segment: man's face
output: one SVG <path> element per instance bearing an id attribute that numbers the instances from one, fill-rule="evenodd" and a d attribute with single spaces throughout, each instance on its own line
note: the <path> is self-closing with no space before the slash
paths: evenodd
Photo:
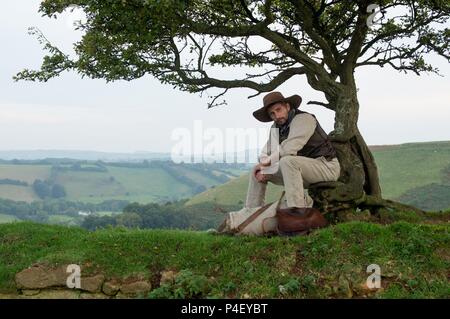
<path id="1" fill-rule="evenodd" d="M 290 108 L 289 103 L 279 102 L 269 107 L 267 111 L 272 120 L 278 125 L 282 125 L 287 121 Z"/>

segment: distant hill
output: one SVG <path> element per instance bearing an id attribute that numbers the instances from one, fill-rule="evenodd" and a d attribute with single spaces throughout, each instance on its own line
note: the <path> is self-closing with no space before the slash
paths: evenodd
<path id="1" fill-rule="evenodd" d="M 107 162 L 140 162 L 144 160 L 171 160 L 171 153 L 167 152 L 152 152 L 140 151 L 129 153 L 92 151 L 80 150 L 0 150 L 0 160 L 31 160 L 54 159 L 70 159 L 95 161 L 99 160 Z M 242 162 L 247 158 L 255 161 L 260 151 L 256 149 L 247 150 L 233 153 L 229 152 L 221 155 L 219 158 L 227 159 L 225 161 L 230 163 L 235 161 Z M 197 155 L 192 155 L 197 163 L 203 156 L 203 160 L 213 162 L 215 157 L 211 158 L 207 156 Z"/>
<path id="2" fill-rule="evenodd" d="M 398 199 L 403 202 L 417 206 L 423 209 L 434 210 L 446 209 L 450 207 L 446 198 L 450 198 L 450 187 L 441 186 L 450 184 L 447 179 L 450 171 L 450 141 L 438 142 L 412 143 L 397 145 L 371 146 L 379 171 L 383 196 L 390 199 Z M 187 202 L 186 205 L 191 205 L 209 201 L 213 201 L 219 204 L 233 205 L 244 202 L 248 185 L 248 174 L 240 178 L 197 195 Z M 269 187 L 267 201 L 273 201 L 281 193 L 281 187 Z M 436 189 L 440 193 L 431 198 L 429 192 L 423 191 L 423 187 Z"/>
<path id="3" fill-rule="evenodd" d="M 167 161 L 157 161 L 137 164 L 129 163 L 107 163 L 89 162 L 81 164 L 76 162 L 71 162 L 59 164 L 47 164 L 43 163 L 29 164 L 17 163 L 0 164 L 0 198 L 13 200 L 30 202 L 40 200 L 33 186 L 35 180 L 48 181 L 62 186 L 66 193 L 65 200 L 98 203 L 111 199 L 145 203 L 177 200 L 184 198 L 188 198 L 209 188 L 223 183 L 243 172 L 238 167 L 222 165 L 206 165 L 177 164 Z M 21 183 L 25 185 L 11 185 L 12 182 L 17 184 Z M 6 184 L 1 184 L 2 179 Z"/>
<path id="4" fill-rule="evenodd" d="M 220 205 L 242 205 L 245 200 L 248 184 L 248 171 L 252 165 L 198 164 L 185 164 L 177 165 L 165 160 L 151 160 L 146 163 L 164 163 L 160 165 L 143 165 L 143 161 L 137 161 L 138 157 L 145 154 L 135 153 L 136 157 L 129 157 L 125 162 L 81 161 L 81 167 L 75 170 L 70 168 L 78 163 L 77 160 L 54 157 L 46 160 L 8 160 L 0 159 L 0 198 L 29 202 L 40 200 L 32 186 L 35 180 L 50 180 L 64 187 L 67 200 L 97 203 L 110 199 L 144 203 L 170 201 L 185 198 L 191 198 L 186 205 L 192 205 L 210 202 Z M 433 210 L 447 209 L 450 196 L 450 141 L 442 142 L 410 143 L 398 145 L 387 145 L 371 146 L 379 169 L 382 189 L 384 197 L 398 200 L 424 209 Z M 282 188 L 270 184 L 267 201 L 273 201 L 280 195 Z M 111 153 L 95 152 L 91 153 L 81 151 L 80 156 L 96 158 L 102 154 L 112 159 Z M 77 155 L 74 153 L 64 153 L 60 156 Z M 59 165 L 61 169 L 55 171 L 51 168 Z M 42 155 L 58 155 L 57 153 L 51 154 L 46 151 Z"/>
<path id="5" fill-rule="evenodd" d="M 86 160 L 97 161 L 95 160 L 100 160 L 108 162 L 121 161 L 128 161 L 135 162 L 137 161 L 159 159 L 166 160 L 170 159 L 170 153 L 143 152 L 127 153 L 100 152 L 96 151 L 70 150 L 28 150 L 6 151 L 0 151 L 0 159 L 9 160 L 17 159 L 20 160 L 33 160 L 50 158 Z"/>

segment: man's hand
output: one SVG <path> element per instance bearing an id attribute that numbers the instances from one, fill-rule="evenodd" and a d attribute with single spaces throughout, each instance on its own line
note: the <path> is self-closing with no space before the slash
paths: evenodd
<path id="1" fill-rule="evenodd" d="M 258 182 L 263 183 L 267 183 L 268 181 L 269 176 L 265 174 L 262 174 L 261 170 L 263 166 L 262 164 L 257 164 L 255 168 L 255 178 L 256 178 Z"/>

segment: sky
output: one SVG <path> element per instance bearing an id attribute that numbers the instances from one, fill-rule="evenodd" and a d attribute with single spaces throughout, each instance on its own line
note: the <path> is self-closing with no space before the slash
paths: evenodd
<path id="1" fill-rule="evenodd" d="M 38 27 L 51 42 L 66 52 L 72 52 L 72 43 L 80 39 L 80 34 L 73 30 L 72 22 L 80 17 L 77 12 L 64 14 L 56 20 L 41 16 L 38 10 L 40 0 L 27 0 L 25 6 L 24 1 L 10 1 L 2 3 L 0 14 L 0 99 L 0 150 L 87 150 L 113 152 L 171 152 L 177 143 L 172 136 L 173 132 L 182 129 L 193 132 L 196 125 L 200 120 L 204 129 L 217 129 L 225 133 L 227 129 L 254 129 L 260 132 L 269 131 L 270 124 L 256 122 L 251 113 L 262 105 L 262 95 L 252 99 L 246 98 L 254 92 L 242 89 L 226 94 L 228 105 L 207 109 L 208 98 L 179 91 L 148 76 L 130 82 L 122 81 L 107 83 L 103 80 L 82 79 L 76 73 L 66 73 L 45 83 L 20 81 L 15 83 L 11 78 L 24 68 L 36 69 L 40 66 L 44 53 L 35 37 L 28 35 L 28 27 Z M 359 127 L 367 143 L 373 145 L 450 140 L 450 65 L 442 58 L 434 56 L 429 59 L 441 72 L 443 76 L 402 74 L 388 68 L 371 67 L 360 70 L 356 73 L 360 106 Z M 324 100 L 321 94 L 309 87 L 304 77 L 297 76 L 277 89 L 287 96 L 298 94 L 303 97 L 302 109 L 315 114 L 326 131 L 333 130 L 334 113 L 319 106 L 306 106 L 306 102 L 312 100 Z M 234 151 L 229 146 L 225 145 L 226 151 Z M 260 147 L 264 141 L 261 137 L 258 141 Z"/>

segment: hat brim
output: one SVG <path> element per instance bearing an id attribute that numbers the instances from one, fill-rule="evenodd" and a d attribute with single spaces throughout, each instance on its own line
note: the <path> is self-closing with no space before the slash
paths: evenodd
<path id="1" fill-rule="evenodd" d="M 282 99 L 271 104 L 263 107 L 253 112 L 253 116 L 259 121 L 264 122 L 269 122 L 273 121 L 270 117 L 267 111 L 268 108 L 272 105 L 276 103 L 283 102 L 287 102 L 290 104 L 291 108 L 298 109 L 302 101 L 302 98 L 298 95 L 293 95 L 293 96 L 286 98 Z"/>

